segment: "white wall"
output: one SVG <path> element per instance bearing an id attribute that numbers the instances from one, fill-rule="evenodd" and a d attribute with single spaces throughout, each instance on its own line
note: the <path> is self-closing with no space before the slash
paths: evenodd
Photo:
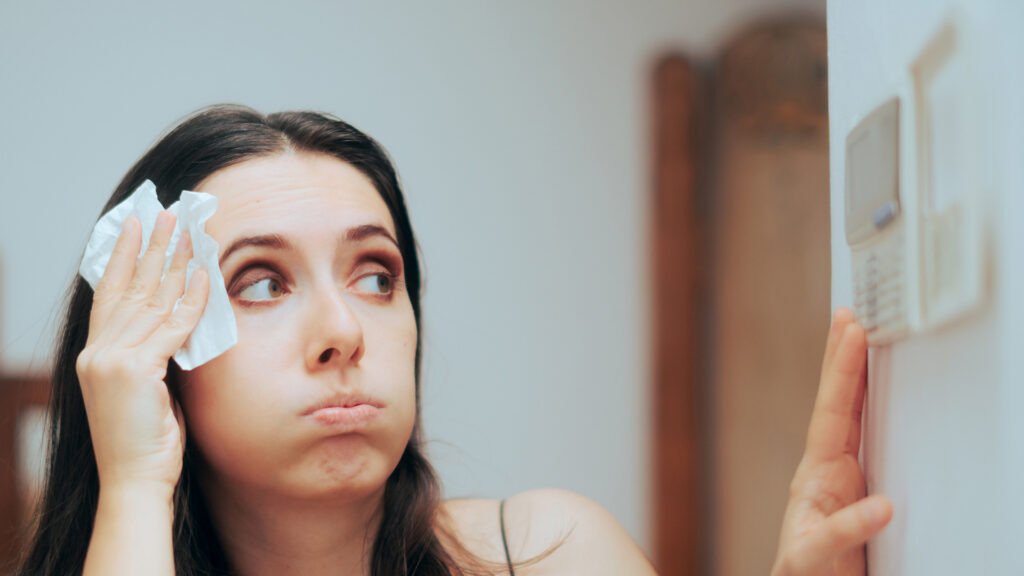
<path id="1" fill-rule="evenodd" d="M 8 370 L 45 370 L 59 305 L 101 206 L 125 170 L 171 123 L 201 105 L 234 100 L 268 111 L 298 107 L 331 110 L 381 140 L 393 155 L 405 185 L 413 221 L 425 255 L 425 421 L 449 495 L 503 496 L 530 488 L 556 486 L 580 491 L 607 506 L 645 548 L 648 544 L 648 361 L 646 232 L 648 183 L 647 84 L 652 57 L 668 47 L 705 55 L 746 20 L 790 6 L 823 13 L 823 0 L 479 2 L 331 3 L 308 0 L 284 4 L 268 2 L 83 3 L 7 2 L 0 5 L 0 268 L 2 283 L 0 359 Z"/>
<path id="2" fill-rule="evenodd" d="M 965 132 L 961 159 L 979 169 L 968 183 L 982 198 L 991 248 L 989 301 L 979 314 L 959 323 L 872 351 L 864 459 L 871 491 L 887 494 L 895 504 L 894 522 L 869 548 L 869 572 L 875 576 L 1024 574 L 1020 545 L 1024 540 L 1024 443 L 1024 379 L 1019 361 L 1024 347 L 1024 273 L 1024 235 L 1021 160 L 1024 156 L 1024 75 L 1020 72 L 1024 41 L 1019 32 L 1024 21 L 1024 4 L 998 0 L 932 1 L 830 0 L 828 5 L 833 281 L 833 305 L 851 305 L 850 254 L 844 236 L 843 207 L 845 137 L 864 115 L 890 96 L 899 95 L 904 108 L 901 124 L 901 198 L 908 213 L 917 209 L 912 192 L 917 185 L 912 83 L 908 67 L 945 18 L 956 17 L 961 27 L 961 49 L 977 58 L 973 79 L 962 85 L 974 94 L 968 108 L 972 129 Z M 917 228 L 911 220 L 906 236 L 915 250 Z"/>

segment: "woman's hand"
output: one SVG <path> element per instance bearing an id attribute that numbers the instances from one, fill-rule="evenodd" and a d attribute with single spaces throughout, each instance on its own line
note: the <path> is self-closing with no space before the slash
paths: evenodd
<path id="1" fill-rule="evenodd" d="M 863 576 L 866 572 L 863 545 L 889 522 L 892 515 L 892 504 L 882 495 L 865 496 L 865 483 L 858 459 L 861 436 L 861 420 L 867 376 L 867 345 L 863 329 L 855 323 L 853 313 L 845 308 L 837 308 L 827 342 L 818 395 L 811 419 L 805 452 L 791 484 L 790 497 L 784 517 L 777 557 L 772 576 Z"/>
<path id="2" fill-rule="evenodd" d="M 193 254 L 188 234 L 182 234 L 167 274 L 161 283 L 166 251 L 174 228 L 174 214 L 163 211 L 158 218 L 149 246 L 135 269 L 142 239 L 141 226 L 133 216 L 127 219 L 102 278 L 94 293 L 87 343 L 77 360 L 76 366 L 88 419 L 101 485 L 101 493 L 128 492 L 139 489 L 170 498 L 181 473 L 184 441 L 184 422 L 178 408 L 173 403 L 164 380 L 169 359 L 183 344 L 198 322 L 205 307 L 208 294 L 208 277 L 202 269 L 195 271 L 184 298 L 172 315 L 172 309 L 185 288 L 187 264 Z"/>

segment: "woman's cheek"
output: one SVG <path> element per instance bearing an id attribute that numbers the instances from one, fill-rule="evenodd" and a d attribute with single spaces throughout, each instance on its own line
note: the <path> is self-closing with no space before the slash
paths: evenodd
<path id="1" fill-rule="evenodd" d="M 220 427 L 255 422 L 273 417 L 271 409 L 289 406 L 288 389 L 280 386 L 281 378 L 274 375 L 285 375 L 282 344 L 287 338 L 284 327 L 279 326 L 277 330 L 254 330 L 263 320 L 240 316 L 238 320 L 238 343 L 223 354 L 189 373 L 187 389 L 183 391 L 186 413 L 190 420 L 197 420 L 209 427 Z M 282 389 L 269 389 L 275 386 Z"/>

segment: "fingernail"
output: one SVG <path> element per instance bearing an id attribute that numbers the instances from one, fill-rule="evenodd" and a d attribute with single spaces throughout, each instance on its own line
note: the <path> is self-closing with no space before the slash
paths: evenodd
<path id="1" fill-rule="evenodd" d="M 180 235 L 176 250 L 177 253 L 184 253 L 188 251 L 191 245 L 190 233 L 186 230 Z"/>
<path id="2" fill-rule="evenodd" d="M 123 231 L 128 233 L 134 232 L 138 229 L 139 223 L 138 219 L 133 216 L 129 216 L 125 221 L 123 227 Z"/>
<path id="3" fill-rule="evenodd" d="M 856 321 L 855 315 L 852 310 L 842 306 L 838 306 L 833 313 L 833 323 L 837 323 L 843 318 L 847 318 L 851 321 Z"/>
<path id="4" fill-rule="evenodd" d="M 156 227 L 162 229 L 168 227 L 170 223 L 170 213 L 166 211 L 161 211 L 158 215 L 156 222 Z"/>

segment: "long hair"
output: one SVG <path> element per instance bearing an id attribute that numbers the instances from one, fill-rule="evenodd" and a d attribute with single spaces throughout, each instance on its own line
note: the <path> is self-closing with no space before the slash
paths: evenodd
<path id="1" fill-rule="evenodd" d="M 417 246 L 395 170 L 384 149 L 373 139 L 339 119 L 318 112 L 296 111 L 264 115 L 243 106 L 220 105 L 200 110 L 171 130 L 137 161 L 120 182 L 102 212 L 106 213 L 126 198 L 147 178 L 155 183 L 161 203 L 167 207 L 180 197 L 181 191 L 192 189 L 215 172 L 247 160 L 295 150 L 328 154 L 348 163 L 370 179 L 389 209 L 404 262 L 405 280 L 418 331 L 422 335 L 420 303 L 421 280 Z M 85 280 L 78 276 L 72 285 L 57 342 L 50 409 L 49 448 L 43 493 L 18 576 L 65 576 L 82 572 L 98 504 L 99 478 L 75 362 L 86 344 L 93 291 Z M 440 487 L 436 474 L 424 455 L 420 408 L 421 339 L 418 334 L 415 358 L 416 418 L 411 437 L 397 465 L 386 482 L 381 510 L 381 523 L 372 548 L 371 573 L 376 576 L 420 575 L 431 576 L 487 573 L 497 565 L 474 558 L 436 521 L 440 510 Z M 197 478 L 198 455 L 193 442 L 186 440 L 182 473 L 174 495 L 174 559 L 178 576 L 229 574 L 231 569 L 207 510 Z M 171 362 L 168 369 L 169 391 L 177 400 L 177 367 Z"/>

